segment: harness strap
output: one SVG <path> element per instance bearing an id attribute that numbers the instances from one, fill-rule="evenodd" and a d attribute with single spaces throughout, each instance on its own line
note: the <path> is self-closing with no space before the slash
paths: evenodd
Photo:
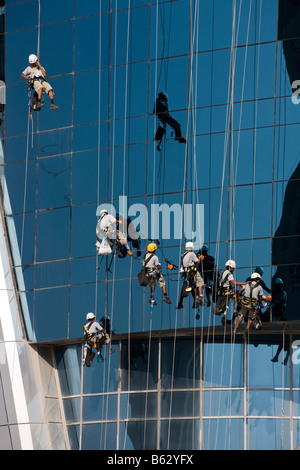
<path id="1" fill-rule="evenodd" d="M 255 287 L 258 287 L 255 285 L 250 285 L 250 295 L 249 297 L 245 296 L 242 299 L 242 304 L 246 306 L 250 304 L 253 307 L 255 307 L 257 303 L 257 299 L 253 299 L 253 291 Z"/>
<path id="2" fill-rule="evenodd" d="M 181 264 L 183 269 L 185 273 L 190 274 L 188 273 L 192 270 L 190 269 L 194 270 L 195 266 L 184 267 L 183 264 L 183 260 L 185 256 L 190 252 L 188 251 L 186 251 L 181 257 Z"/>
<path id="3" fill-rule="evenodd" d="M 143 260 L 144 262 L 144 266 L 146 269 L 146 266 L 150 261 L 152 257 L 153 257 L 155 253 L 151 253 L 147 260 L 145 260 L 146 255 L 147 253 L 144 256 Z M 151 268 L 147 268 L 147 271 L 150 272 L 151 270 Z"/>
<path id="4" fill-rule="evenodd" d="M 88 328 L 85 324 L 84 326 L 84 330 L 86 334 L 86 338 L 87 340 L 91 340 L 93 336 L 89 331 L 90 326 L 91 328 L 92 322 L 89 326 Z"/>

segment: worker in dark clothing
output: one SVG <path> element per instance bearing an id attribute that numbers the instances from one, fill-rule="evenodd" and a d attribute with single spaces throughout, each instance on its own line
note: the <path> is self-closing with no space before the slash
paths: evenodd
<path id="1" fill-rule="evenodd" d="M 273 283 L 272 296 L 272 301 L 271 306 L 272 316 L 274 320 L 282 321 L 286 321 L 286 318 L 284 316 L 285 309 L 287 304 L 287 294 L 285 290 L 283 288 L 283 280 L 280 278 L 276 278 Z"/>
<path id="2" fill-rule="evenodd" d="M 205 291 L 207 302 L 207 307 L 211 306 L 210 295 L 212 291 L 212 287 L 213 283 L 218 283 L 218 273 L 216 272 L 215 261 L 214 257 L 208 255 L 208 249 L 207 245 L 203 245 L 201 250 L 196 254 L 200 261 L 197 267 L 204 282 L 205 286 Z"/>
<path id="3" fill-rule="evenodd" d="M 283 280 L 280 278 L 276 278 L 273 282 L 272 291 L 271 304 L 262 317 L 263 321 L 271 321 L 271 314 L 274 321 L 286 321 L 284 314 L 287 303 L 287 294 L 283 287 Z"/>
<path id="4" fill-rule="evenodd" d="M 108 316 L 103 316 L 100 320 L 99 322 L 102 327 L 108 336 L 111 337 L 114 332 L 115 331 L 111 330 L 111 324 L 110 317 Z M 109 346 L 108 349 L 108 353 L 111 354 L 115 352 L 117 350 L 110 347 L 112 346 Z M 109 344 L 111 343 L 106 343 Z"/>
<path id="5" fill-rule="evenodd" d="M 284 352 L 286 352 L 286 355 L 282 363 L 284 365 L 286 365 L 288 361 L 290 354 L 290 346 L 288 341 L 287 343 L 289 344 L 285 344 L 283 348 L 283 345 L 281 344 L 282 345 L 278 345 L 277 351 L 275 355 L 271 360 L 273 363 L 278 362 L 278 359 L 281 352 L 284 349 Z"/>
<path id="6" fill-rule="evenodd" d="M 126 219 L 124 219 L 121 215 L 117 213 L 116 215 L 117 223 L 117 230 L 119 230 L 120 229 L 119 224 L 121 223 L 124 228 L 123 230 L 125 233 L 127 237 L 127 241 L 131 243 L 133 248 L 136 248 L 136 252 L 137 256 L 141 256 L 141 238 L 136 230 L 136 229 L 130 217 Z M 127 250 L 125 246 L 119 245 L 117 248 L 117 252 L 119 257 L 122 258 L 126 256 L 127 254 Z"/>
<path id="7" fill-rule="evenodd" d="M 155 114 L 159 120 L 159 124 L 154 140 L 159 142 L 158 143 L 157 149 L 160 150 L 161 141 L 163 137 L 166 132 L 166 128 L 167 124 L 174 130 L 175 134 L 175 140 L 178 140 L 179 143 L 186 143 L 186 138 L 182 137 L 180 124 L 169 114 L 168 100 L 167 96 L 165 92 L 160 92 L 154 106 L 153 114 Z"/>

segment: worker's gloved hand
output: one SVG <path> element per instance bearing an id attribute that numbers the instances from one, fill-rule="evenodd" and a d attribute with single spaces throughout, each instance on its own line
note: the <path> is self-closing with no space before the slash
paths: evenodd
<path id="1" fill-rule="evenodd" d="M 267 301 L 271 301 L 272 300 L 272 296 L 270 295 L 269 294 L 266 298 Z"/>
<path id="2" fill-rule="evenodd" d="M 109 344 L 111 341 L 111 340 L 108 334 L 106 334 L 105 337 L 105 344 Z"/>
<path id="3" fill-rule="evenodd" d="M 101 246 L 100 242 L 98 240 L 95 245 L 97 250 L 99 250 Z"/>

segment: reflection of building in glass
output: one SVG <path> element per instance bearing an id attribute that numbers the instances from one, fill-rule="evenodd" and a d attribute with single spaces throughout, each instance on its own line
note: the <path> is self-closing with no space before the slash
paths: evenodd
<path id="1" fill-rule="evenodd" d="M 278 25 L 278 40 L 281 40 L 285 58 L 287 70 L 290 80 L 291 86 L 295 80 L 300 80 L 300 41 L 298 37 L 298 34 L 300 22 L 300 4 L 298 0 L 290 2 L 286 2 L 283 0 L 279 0 Z"/>
<path id="2" fill-rule="evenodd" d="M 300 264 L 296 264 L 300 257 L 300 202 L 299 198 L 300 184 L 300 164 L 298 164 L 286 187 L 281 220 L 273 238 L 272 249 L 272 264 L 278 268 L 274 274 L 274 279 L 278 277 L 284 281 L 284 289 L 286 290 L 288 302 L 285 311 L 285 317 L 289 320 L 300 320 L 298 305 L 299 305 L 300 289 Z"/>
<path id="3" fill-rule="evenodd" d="M 0 1 L 0 78 L 6 85 L 6 106 L 1 108 L 0 173 L 1 177 L 0 298 L 0 449 L 159 449 L 295 449 L 299 444 L 299 365 L 293 361 L 293 343 L 300 335 L 296 306 L 299 302 L 299 222 L 297 190 L 299 177 L 299 131 L 299 109 L 291 102 L 291 82 L 298 78 L 299 2 L 198 0 L 122 1 L 46 0 Z M 158 234 L 157 253 L 172 304 L 163 303 L 161 288 L 155 290 L 156 307 L 149 306 L 149 290 L 140 286 L 137 278 L 149 240 L 141 238 L 141 246 L 130 245 L 134 255 L 97 258 L 96 243 L 97 208 L 111 204 L 118 210 L 118 200 L 126 197 L 129 208 L 145 207 L 150 215 L 153 203 L 169 208 L 187 205 L 193 209 L 181 222 L 191 219 L 192 230 L 202 223 L 196 208 L 204 206 L 204 226 L 197 227 L 220 274 L 228 258 L 236 261 L 235 279 L 244 282 L 257 266 L 264 268 L 263 280 L 269 287 L 275 274 L 283 278 L 288 297 L 287 321 L 265 322 L 259 330 L 233 336 L 232 326 L 213 313 L 213 302 L 195 310 L 191 293 L 181 309 L 176 309 L 183 281 L 178 270 L 185 243 L 193 234 L 177 239 L 182 223 L 162 210 L 156 222 L 166 234 L 171 219 L 170 237 L 165 238 Z M 105 363 L 82 366 L 82 330 L 87 312 L 95 312 L 97 319 L 110 317 L 114 354 L 104 345 Z M 41 111 L 28 114 L 28 86 L 20 77 L 31 53 L 38 54 L 54 89 L 59 110 L 51 112 L 47 96 Z M 155 140 L 158 124 L 152 107 L 160 91 L 167 93 L 170 115 L 180 126 L 186 142 L 175 140 L 172 127 L 166 127 L 158 152 Z M 228 319 L 232 319 L 234 301 L 228 309 Z M 202 248 L 195 237 L 195 252 Z"/>

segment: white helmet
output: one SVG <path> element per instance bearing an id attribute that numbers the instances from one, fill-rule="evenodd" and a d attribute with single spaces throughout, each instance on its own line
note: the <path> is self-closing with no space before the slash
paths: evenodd
<path id="1" fill-rule="evenodd" d="M 102 215 L 108 214 L 107 210 L 104 209 L 100 211 L 100 217 L 104 216 Z"/>
<path id="2" fill-rule="evenodd" d="M 186 250 L 191 249 L 193 250 L 194 249 L 194 245 L 193 242 L 188 242 L 185 244 L 185 248 Z"/>
<path id="3" fill-rule="evenodd" d="M 94 313 L 90 312 L 86 315 L 86 320 L 91 320 L 95 319 L 95 317 Z"/>
<path id="4" fill-rule="evenodd" d="M 36 55 L 34 54 L 30 54 L 28 58 L 29 63 L 32 64 L 36 62 L 37 62 L 38 59 Z"/>
<path id="5" fill-rule="evenodd" d="M 252 280 L 254 280 L 261 279 L 261 275 L 259 273 L 255 272 L 253 274 L 252 272 L 251 279 Z"/>
<path id="6" fill-rule="evenodd" d="M 234 260 L 227 260 L 225 264 L 225 266 L 228 266 L 232 268 L 236 268 L 236 264 Z"/>

